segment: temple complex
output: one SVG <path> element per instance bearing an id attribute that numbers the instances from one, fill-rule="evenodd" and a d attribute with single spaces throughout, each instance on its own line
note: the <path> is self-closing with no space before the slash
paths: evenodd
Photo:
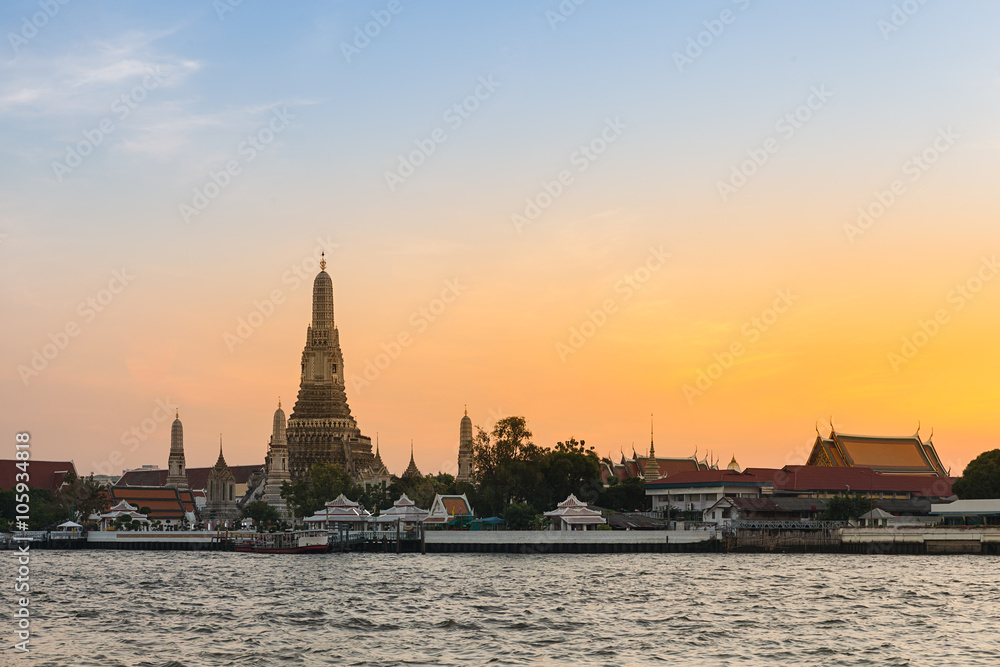
<path id="1" fill-rule="evenodd" d="M 343 357 L 339 342 L 339 332 L 335 324 L 332 280 L 325 270 L 325 256 L 320 263 L 321 269 L 314 280 L 312 323 L 307 329 L 306 342 L 301 359 L 300 386 L 297 398 L 287 425 L 287 444 L 291 477 L 295 479 L 301 478 L 315 463 L 333 463 L 341 465 L 359 483 L 372 475 L 375 462 L 369 437 L 362 435 L 347 403 Z"/>
<path id="2" fill-rule="evenodd" d="M 806 464 L 810 466 L 855 467 L 866 467 L 883 474 L 948 476 L 949 472 L 943 466 L 932 442 L 933 432 L 926 442 L 921 439 L 918 431 L 913 436 L 894 437 L 849 435 L 837 432 L 832 426 L 829 438 L 821 437 L 817 427 L 817 437 Z"/>
<path id="3" fill-rule="evenodd" d="M 472 483 L 474 475 L 473 440 L 473 427 L 466 408 L 465 413 L 460 423 L 460 431 L 458 461 L 458 470 L 455 481 Z"/>

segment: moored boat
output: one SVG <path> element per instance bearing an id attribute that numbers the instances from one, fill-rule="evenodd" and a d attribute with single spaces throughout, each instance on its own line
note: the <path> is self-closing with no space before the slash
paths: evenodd
<path id="1" fill-rule="evenodd" d="M 329 550 L 329 538 L 326 531 L 316 530 L 306 530 L 277 533 L 262 533 L 250 536 L 237 538 L 234 544 L 234 550 L 241 552 L 272 553 L 321 553 Z"/>

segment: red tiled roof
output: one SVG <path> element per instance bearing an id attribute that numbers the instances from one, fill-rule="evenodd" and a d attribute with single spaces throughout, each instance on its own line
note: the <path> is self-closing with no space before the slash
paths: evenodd
<path id="1" fill-rule="evenodd" d="M 115 486 L 164 486 L 169 471 L 165 469 L 157 469 L 155 470 L 134 470 L 126 472 L 117 482 Z M 204 468 L 187 468 L 185 472 L 188 482 L 188 486 L 192 489 L 207 489 L 207 478 L 213 467 Z M 253 473 L 263 470 L 263 464 L 228 466 L 233 474 L 236 484 L 248 484 Z"/>
<path id="2" fill-rule="evenodd" d="M 845 492 L 848 485 L 853 492 L 864 493 L 869 491 L 880 492 L 908 493 L 914 496 L 945 497 L 952 495 L 951 489 L 954 478 L 929 475 L 904 475 L 882 474 L 865 467 L 845 467 L 811 466 L 787 466 L 780 471 L 776 471 L 774 477 L 774 487 L 776 491 L 820 491 Z"/>
<path id="3" fill-rule="evenodd" d="M 665 459 L 657 457 L 655 460 L 659 470 L 659 474 L 657 478 L 665 477 L 688 471 L 695 471 L 699 470 L 699 464 L 693 459 L 689 458 L 679 459 L 675 458 Z M 638 465 L 639 469 L 645 471 L 645 467 L 648 457 L 643 457 L 638 459 Z"/>
<path id="4" fill-rule="evenodd" d="M 766 484 L 772 480 L 759 477 L 747 471 L 738 473 L 730 470 L 700 470 L 698 471 L 686 471 L 650 482 L 647 479 L 647 484 L 653 483 L 660 484 L 699 484 L 712 483 L 751 484 L 755 483 Z"/>
<path id="5" fill-rule="evenodd" d="M 32 459 L 28 461 L 29 487 L 47 489 L 55 491 L 61 486 L 68 472 L 76 473 L 75 467 L 72 461 L 45 461 Z M 23 471 L 15 466 L 20 461 L 3 459 L 0 463 L 0 490 L 6 490 L 15 488 L 17 481 L 15 476 Z"/>

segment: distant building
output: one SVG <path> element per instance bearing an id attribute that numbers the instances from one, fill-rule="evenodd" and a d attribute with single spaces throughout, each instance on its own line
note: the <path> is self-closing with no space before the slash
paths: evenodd
<path id="1" fill-rule="evenodd" d="M 315 463 L 333 463 L 341 465 L 357 483 L 372 473 L 374 458 L 369 437 L 362 435 L 347 403 L 344 362 L 339 340 L 339 332 L 335 324 L 333 285 L 323 257 L 313 286 L 312 322 L 308 328 L 300 366 L 300 386 L 296 400 L 287 424 L 287 442 L 292 479 L 300 479 Z"/>
<path id="2" fill-rule="evenodd" d="M 651 497 L 653 511 L 667 511 L 668 507 L 673 510 L 702 512 L 716 503 L 720 498 L 727 497 L 735 498 L 739 497 L 756 498 L 766 492 L 769 496 L 773 491 L 773 482 L 771 478 L 759 477 L 746 471 L 740 473 L 728 470 L 699 470 L 683 472 L 653 481 L 645 483 L 646 495 Z"/>
<path id="3" fill-rule="evenodd" d="M 401 477 L 405 479 L 422 477 L 420 472 L 415 463 L 414 457 L 413 444 L 411 440 L 411 457 L 408 465 Z"/>
<path id="4" fill-rule="evenodd" d="M 653 510 L 666 512 L 668 505 L 673 510 L 702 512 L 706 521 L 721 524 L 740 518 L 787 520 L 809 520 L 826 510 L 825 499 L 838 496 L 859 495 L 870 497 L 885 511 L 906 516 L 926 516 L 931 499 L 952 497 L 952 478 L 922 475 L 899 475 L 877 473 L 870 468 L 808 466 L 802 465 L 780 468 L 748 468 L 740 472 L 733 470 L 713 470 L 682 473 L 645 484 L 646 494 L 652 498 Z"/>
<path id="5" fill-rule="evenodd" d="M 626 457 L 623 453 L 618 463 L 614 463 L 610 458 L 602 459 L 600 463 L 600 473 L 602 482 L 606 487 L 614 477 L 623 482 L 630 479 L 642 479 L 649 481 L 666 477 L 683 472 L 690 472 L 717 469 L 717 463 L 713 461 L 706 454 L 699 460 L 697 450 L 690 457 L 668 457 L 656 456 L 651 432 L 650 453 L 646 456 L 638 456 L 633 449 L 631 457 Z"/>
<path id="6" fill-rule="evenodd" d="M 372 519 L 371 514 L 357 502 L 350 500 L 341 493 L 337 498 L 326 503 L 323 509 L 311 516 L 304 519 L 306 526 L 312 529 L 336 530 L 343 526 L 347 526 L 349 530 L 363 530 Z"/>
<path id="7" fill-rule="evenodd" d="M 132 486 L 165 486 L 168 471 L 164 469 L 141 469 L 137 470 L 127 470 L 115 483 L 115 487 Z M 251 465 L 234 465 L 229 467 L 234 477 L 235 485 L 234 492 L 236 496 L 242 498 L 246 493 L 249 487 L 253 484 L 263 475 L 264 464 L 259 463 Z M 212 466 L 203 468 L 185 468 L 185 473 L 188 483 L 188 487 L 197 496 L 199 491 L 204 492 L 207 488 L 208 475 L 213 470 Z"/>
<path id="8" fill-rule="evenodd" d="M 144 528 L 148 528 L 150 523 L 148 516 L 139 512 L 137 507 L 128 503 L 127 501 L 123 500 L 99 516 L 99 524 L 100 530 L 113 530 L 115 522 L 125 517 L 129 522 L 137 522 L 143 525 Z"/>
<path id="9" fill-rule="evenodd" d="M 948 524 L 959 525 L 1000 525 L 1000 499 L 968 499 L 966 500 L 957 500 L 950 503 L 932 504 L 930 514 Z"/>
<path id="10" fill-rule="evenodd" d="M 393 506 L 380 514 L 376 519 L 379 528 L 385 530 L 393 529 L 398 521 L 401 529 L 417 528 L 428 515 L 428 511 L 420 508 L 404 493 L 394 502 Z"/>
<path id="11" fill-rule="evenodd" d="M 124 501 L 134 506 L 138 509 L 149 508 L 148 519 L 153 520 L 160 520 L 164 526 L 178 526 L 186 519 L 191 526 L 197 521 L 195 502 L 190 490 L 182 491 L 173 487 L 144 487 L 128 486 L 126 487 L 110 487 L 109 492 L 111 502 L 117 504 Z"/>
<path id="12" fill-rule="evenodd" d="M 175 414 L 175 419 L 172 424 L 171 431 L 171 442 L 168 460 L 168 474 L 164 485 L 184 490 L 189 488 L 188 484 L 183 446 L 183 429 L 178 410 Z"/>
<path id="13" fill-rule="evenodd" d="M 582 530 L 591 530 L 597 526 L 607 524 L 600 511 L 589 509 L 586 503 L 578 500 L 572 493 L 566 500 L 558 504 L 557 508 L 544 514 L 545 518 L 550 520 L 550 529 L 563 531 Z"/>
<path id="14" fill-rule="evenodd" d="M 810 466 L 849 467 L 867 467 L 884 474 L 907 475 L 929 475 L 948 478 L 949 473 L 943 466 L 932 441 L 933 434 L 926 442 L 922 440 L 918 432 L 912 436 L 896 437 L 847 435 L 832 429 L 829 438 L 822 438 L 817 429 L 817 437 L 806 464 Z"/>
<path id="15" fill-rule="evenodd" d="M 221 522 L 233 522 L 239 517 L 237 502 L 240 498 L 236 493 L 236 487 L 235 478 L 225 461 L 222 446 L 222 440 L 220 435 L 220 448 L 219 457 L 215 465 L 208 474 L 206 491 L 207 495 L 204 516 L 206 520 Z"/>
<path id="16" fill-rule="evenodd" d="M 424 520 L 424 525 L 451 526 L 462 526 L 467 524 L 472 520 L 474 512 L 465 494 L 459 495 L 436 495 L 432 503 L 427 516 Z"/>
<path id="17" fill-rule="evenodd" d="M 472 422 L 466 408 L 465 413 L 460 422 L 460 430 L 458 460 L 458 471 L 456 477 L 456 481 L 463 482 L 472 482 L 474 475 L 474 451 L 473 428 Z"/>
<path id="18" fill-rule="evenodd" d="M 280 398 L 274 414 L 272 424 L 272 433 L 268 448 L 263 478 L 262 500 L 276 508 L 283 519 L 290 519 L 292 514 L 281 494 L 282 484 L 291 481 L 286 434 L 286 425 L 285 414 L 281 407 Z"/>
<path id="19" fill-rule="evenodd" d="M 45 461 L 31 458 L 29 465 L 29 488 L 46 489 L 54 492 L 60 489 L 69 473 L 77 474 L 74 463 L 70 461 Z M 16 466 L 25 462 L 3 459 L 0 463 L 0 490 L 13 490 L 18 482 L 17 475 L 25 472 Z"/>
<path id="20" fill-rule="evenodd" d="M 374 486 L 375 487 L 381 487 L 384 491 L 388 486 L 391 481 L 392 476 L 387 467 L 381 458 L 378 446 L 378 439 L 377 437 L 376 451 L 371 469 L 368 474 L 364 477 L 363 482 L 366 487 Z"/>

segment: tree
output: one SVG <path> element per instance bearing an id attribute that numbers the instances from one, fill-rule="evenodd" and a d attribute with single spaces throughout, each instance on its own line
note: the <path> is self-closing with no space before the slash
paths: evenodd
<path id="1" fill-rule="evenodd" d="M 558 442 L 554 449 L 545 451 L 539 461 L 539 470 L 543 481 L 532 500 L 537 511 L 549 510 L 572 494 L 587 503 L 597 502 L 602 486 L 600 479 L 600 462 L 592 447 L 587 449 L 584 441 L 578 442 L 573 438 L 565 442 Z"/>
<path id="2" fill-rule="evenodd" d="M 65 478 L 65 483 L 60 489 L 57 494 L 60 504 L 72 514 L 71 518 L 83 524 L 92 514 L 100 514 L 110 508 L 110 497 L 106 486 L 94 480 L 92 475 L 86 478 L 78 477 L 71 472 Z"/>
<path id="3" fill-rule="evenodd" d="M 352 500 L 357 500 L 364 495 L 364 489 L 353 481 L 341 465 L 331 463 L 318 463 L 313 465 L 305 475 L 294 483 L 284 482 L 282 486 L 281 495 L 286 501 L 296 517 L 310 516 L 323 508 L 326 502 L 334 499 L 341 494 Z"/>
<path id="4" fill-rule="evenodd" d="M 537 527 L 539 522 L 539 515 L 535 509 L 530 504 L 516 502 L 507 506 L 503 512 L 503 519 L 508 530 L 529 530 Z"/>
<path id="5" fill-rule="evenodd" d="M 968 464 L 961 475 L 954 483 L 952 487 L 952 492 L 961 499 L 967 499 L 1000 498 L 1000 449 L 994 449 L 981 454 Z"/>
<path id="6" fill-rule="evenodd" d="M 640 478 L 631 478 L 621 481 L 616 477 L 612 477 L 607 488 L 602 490 L 599 495 L 596 504 L 605 508 L 623 512 L 636 511 L 642 511 L 651 509 L 651 498 L 645 494 L 644 480 Z"/>
<path id="7" fill-rule="evenodd" d="M 871 510 L 872 502 L 869 498 L 859 494 L 849 496 L 836 496 L 829 499 L 826 509 L 822 516 L 822 520 L 837 521 L 845 521 L 853 518 L 857 518 Z"/>
<path id="8" fill-rule="evenodd" d="M 476 470 L 476 479 L 479 484 L 478 501 L 482 515 L 499 515 L 507 505 L 516 500 L 524 500 L 534 497 L 542 480 L 539 463 L 543 451 L 531 442 L 532 435 L 523 417 L 513 416 L 498 420 L 490 434 L 478 427 L 474 442 L 473 453 Z"/>
<path id="9" fill-rule="evenodd" d="M 241 519 L 249 518 L 253 520 L 259 531 L 266 528 L 275 526 L 282 520 L 277 508 L 261 500 L 255 500 L 245 505 L 241 511 Z"/>

